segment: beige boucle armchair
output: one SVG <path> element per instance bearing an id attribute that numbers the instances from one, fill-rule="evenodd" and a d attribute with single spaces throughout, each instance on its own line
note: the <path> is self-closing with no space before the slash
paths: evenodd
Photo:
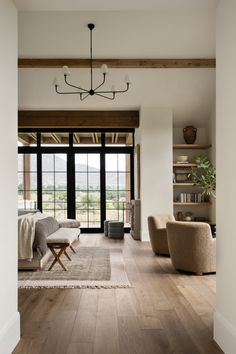
<path id="1" fill-rule="evenodd" d="M 167 222 L 167 235 L 170 254 L 173 265 L 176 270 L 180 270 L 192 272 L 201 275 L 204 273 L 211 273 L 216 272 L 216 239 L 212 238 L 210 226 L 206 223 L 194 222 Z"/>
<path id="2" fill-rule="evenodd" d="M 169 255 L 168 243 L 167 240 L 166 223 L 169 221 L 174 221 L 175 219 L 173 215 L 165 214 L 160 214 L 162 215 L 150 216 L 148 218 L 148 225 L 149 233 L 152 249 L 155 254 Z"/>

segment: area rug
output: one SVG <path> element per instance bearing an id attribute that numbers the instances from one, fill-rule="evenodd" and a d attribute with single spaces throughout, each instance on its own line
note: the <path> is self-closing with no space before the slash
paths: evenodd
<path id="1" fill-rule="evenodd" d="M 125 288 L 131 286 L 126 273 L 121 249 L 109 249 L 97 247 L 78 247 L 76 254 L 69 253 L 72 261 L 67 260 L 63 255 L 63 262 L 67 269 L 66 273 L 58 264 L 54 266 L 52 271 L 47 271 L 53 259 L 50 259 L 43 269 L 36 272 L 26 271 L 18 271 L 18 287 L 21 288 L 98 288 Z"/>

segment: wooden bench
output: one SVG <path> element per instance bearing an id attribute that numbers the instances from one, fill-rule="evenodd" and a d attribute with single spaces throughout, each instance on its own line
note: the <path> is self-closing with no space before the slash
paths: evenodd
<path id="1" fill-rule="evenodd" d="M 57 263 L 61 266 L 64 271 L 68 271 L 67 270 L 62 261 L 60 257 L 64 254 L 71 262 L 71 259 L 67 252 L 67 248 L 69 247 L 74 253 L 76 253 L 72 245 L 73 242 L 77 240 L 79 233 L 78 229 L 74 228 L 59 228 L 56 232 L 47 237 L 47 245 L 54 257 L 54 259 L 48 270 L 51 271 L 55 264 Z M 56 251 L 59 250 L 58 252 Z"/>

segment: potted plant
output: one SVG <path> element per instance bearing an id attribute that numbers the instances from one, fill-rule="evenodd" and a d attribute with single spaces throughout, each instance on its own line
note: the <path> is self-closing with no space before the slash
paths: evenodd
<path id="1" fill-rule="evenodd" d="M 192 182 L 197 186 L 201 187 L 202 194 L 208 196 L 208 197 L 213 196 L 215 199 L 216 195 L 216 170 L 214 166 L 212 165 L 207 156 L 207 155 L 203 154 L 203 155 L 196 156 L 195 159 L 196 167 L 192 168 L 192 170 L 190 174 Z"/>

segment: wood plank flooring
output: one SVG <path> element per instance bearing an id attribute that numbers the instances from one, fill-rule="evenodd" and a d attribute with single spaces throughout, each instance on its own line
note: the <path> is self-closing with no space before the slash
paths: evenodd
<path id="1" fill-rule="evenodd" d="M 13 353 L 18 354 L 167 354 L 213 354 L 222 353 L 213 340 L 213 314 L 215 303 L 215 275 L 199 276 L 180 274 L 173 269 L 170 258 L 153 256 L 149 243 L 142 243 L 134 240 L 127 234 L 124 240 L 109 240 L 102 235 L 82 234 L 79 241 L 80 246 L 122 247 L 126 270 L 133 288 L 125 289 L 23 289 L 19 290 L 19 310 L 21 314 L 21 340 Z"/>

